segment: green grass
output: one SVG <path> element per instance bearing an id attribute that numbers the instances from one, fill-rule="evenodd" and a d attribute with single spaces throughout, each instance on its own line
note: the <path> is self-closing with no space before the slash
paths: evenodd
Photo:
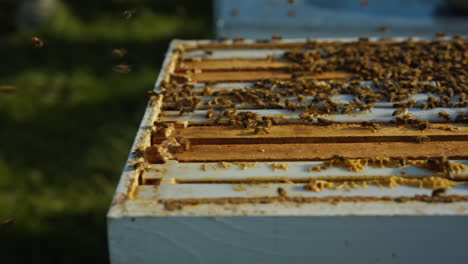
<path id="1" fill-rule="evenodd" d="M 67 1 L 59 7 L 59 12 L 50 24 L 39 31 L 23 30 L 1 35 L 0 85 L 12 85 L 18 89 L 14 94 L 0 94 L 0 134 L 2 141 L 0 148 L 0 222 L 11 217 L 16 221 L 15 225 L 0 227 L 0 246 L 4 263 L 108 263 L 105 217 L 111 199 L 148 99 L 145 92 L 153 87 L 170 38 L 209 38 L 211 34 L 210 1 L 199 2 L 192 12 L 188 7 L 188 17 L 178 17 L 175 13 L 175 5 L 182 5 L 185 1 L 161 1 L 159 9 L 157 1 L 132 1 L 137 6 L 134 21 L 127 23 L 119 16 L 122 9 L 133 9 L 123 1 L 100 1 L 100 6 L 91 9 L 92 1 Z M 112 66 L 118 63 L 132 64 L 132 73 L 120 74 L 112 71 Z M 110 57 L 112 48 L 126 48 L 129 54 L 121 60 Z M 38 49 L 33 47 L 29 39 L 36 34 L 45 40 L 45 47 Z M 187 7 L 195 4 L 187 2 Z M 86 8 L 91 11 L 83 14 Z"/>

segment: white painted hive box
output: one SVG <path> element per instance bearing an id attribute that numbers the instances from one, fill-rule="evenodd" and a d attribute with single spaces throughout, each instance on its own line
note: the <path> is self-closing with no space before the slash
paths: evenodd
<path id="1" fill-rule="evenodd" d="M 271 41 L 188 41 L 174 40 L 171 44 L 122 175 L 108 215 L 108 234 L 111 263 L 302 263 L 310 261 L 326 263 L 463 263 L 468 258 L 468 170 L 467 56 L 467 40 L 459 37 L 431 41 L 417 40 L 282 40 L 277 36 Z"/>

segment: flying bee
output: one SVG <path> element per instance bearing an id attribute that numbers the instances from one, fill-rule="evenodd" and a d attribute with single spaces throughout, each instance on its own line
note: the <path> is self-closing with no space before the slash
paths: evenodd
<path id="1" fill-rule="evenodd" d="M 34 46 L 34 47 L 38 48 L 42 48 L 44 45 L 44 41 L 42 40 L 38 37 L 32 37 L 32 42 Z"/>
<path id="2" fill-rule="evenodd" d="M 127 54 L 127 50 L 123 48 L 116 48 L 112 50 L 112 56 L 116 58 L 121 58 Z"/>
<path id="3" fill-rule="evenodd" d="M 127 74 L 131 72 L 131 66 L 126 64 L 119 64 L 112 67 L 113 71 L 118 73 Z"/>
<path id="4" fill-rule="evenodd" d="M 452 119 L 450 115 L 446 112 L 442 112 L 444 111 L 438 113 L 439 118 L 443 119 L 444 121 L 448 122 L 452 121 Z"/>
<path id="5" fill-rule="evenodd" d="M 136 11 L 126 10 L 122 12 L 122 15 L 125 21 L 128 23 L 130 22 L 135 12 Z"/>
<path id="6" fill-rule="evenodd" d="M 204 54 L 207 55 L 213 55 L 213 51 L 211 50 L 204 50 Z"/>

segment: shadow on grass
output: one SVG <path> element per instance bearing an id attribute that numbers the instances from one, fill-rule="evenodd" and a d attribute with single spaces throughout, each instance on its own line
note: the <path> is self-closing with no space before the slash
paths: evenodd
<path id="1" fill-rule="evenodd" d="M 46 217 L 42 221 L 46 222 L 50 227 L 48 231 L 43 233 L 35 233 L 27 232 L 14 226 L 6 228 L 0 229 L 0 246 L 2 250 L 2 263 L 47 263 L 51 264 L 60 263 L 76 264 L 91 263 L 96 263 L 103 264 L 108 262 L 105 219 L 100 215 L 103 213 L 98 210 L 96 212 L 77 214 L 59 214 Z"/>

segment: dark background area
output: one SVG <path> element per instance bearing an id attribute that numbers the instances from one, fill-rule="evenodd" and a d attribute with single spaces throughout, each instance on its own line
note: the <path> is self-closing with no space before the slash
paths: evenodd
<path id="1" fill-rule="evenodd" d="M 170 39 L 212 38 L 212 6 L 209 0 L 195 1 L 167 0 L 60 0 L 49 22 L 38 28 L 26 28 L 18 25 L 16 14 L 21 1 L 15 0 L 0 0 L 0 87 L 11 86 L 16 88 L 13 93 L 0 93 L 0 223 L 6 221 L 0 228 L 0 254 L 2 263 L 108 263 L 105 216 L 114 191 L 147 102 L 146 91 L 152 89 Z M 127 74 L 115 73 L 111 67 L 121 63 L 129 64 L 133 70 Z M 129 53 L 122 58 L 112 58 L 113 48 L 125 48 Z M 123 10 L 134 10 L 134 15 L 128 24 L 122 17 Z M 30 39 L 35 36 L 40 37 L 44 42 L 43 48 L 36 48 Z"/>

